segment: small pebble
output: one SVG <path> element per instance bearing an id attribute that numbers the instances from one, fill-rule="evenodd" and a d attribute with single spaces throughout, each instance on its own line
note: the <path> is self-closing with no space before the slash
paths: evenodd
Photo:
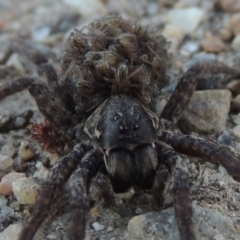
<path id="1" fill-rule="evenodd" d="M 221 165 L 219 165 L 218 169 L 220 173 L 222 176 L 227 175 L 228 175 L 227 170 Z"/>
<path id="2" fill-rule="evenodd" d="M 219 34 L 221 39 L 226 42 L 231 40 L 233 36 L 232 32 L 228 29 L 220 29 Z"/>
<path id="3" fill-rule="evenodd" d="M 65 4 L 70 6 L 79 11 L 79 13 L 85 17 L 89 17 L 97 14 L 101 14 L 103 15 L 107 14 L 107 10 L 102 1 L 98 0 L 80 0 L 82 1 L 74 0 L 63 0 L 63 1 Z"/>
<path id="4" fill-rule="evenodd" d="M 233 50 L 238 51 L 240 51 L 240 34 L 236 36 L 233 40 L 231 46 L 233 49 Z"/>
<path id="5" fill-rule="evenodd" d="M 231 102 L 231 109 L 236 112 L 236 111 L 240 112 L 240 102 L 235 100 L 236 99 L 232 99 Z"/>
<path id="6" fill-rule="evenodd" d="M 13 190 L 12 187 L 12 183 L 16 180 L 20 178 L 26 177 L 26 174 L 24 173 L 10 172 L 12 173 L 7 174 L 1 179 L 0 186 L 0 193 L 5 195 L 9 195 L 12 194 Z"/>
<path id="7" fill-rule="evenodd" d="M 16 151 L 14 146 L 11 144 L 5 144 L 2 148 L 0 153 L 3 155 L 10 156 L 8 157 L 13 157 L 15 153 L 15 151 Z"/>
<path id="8" fill-rule="evenodd" d="M 200 23 L 204 16 L 204 12 L 203 9 L 196 7 L 188 7 L 190 8 L 180 9 L 174 9 L 169 11 L 167 18 L 168 22 L 171 23 L 182 30 L 186 33 L 193 33 Z"/>
<path id="9" fill-rule="evenodd" d="M 159 9 L 158 8 L 158 2 L 157 1 L 155 2 L 149 2 L 147 5 L 147 12 L 149 15 L 153 15 L 157 13 Z"/>
<path id="10" fill-rule="evenodd" d="M 236 126 L 232 129 L 232 131 L 233 135 L 239 140 L 240 140 L 240 125 Z"/>
<path id="11" fill-rule="evenodd" d="M 8 60 L 6 64 L 7 67 L 13 67 L 18 70 L 21 71 L 23 71 L 23 67 L 20 60 L 19 59 L 19 54 L 15 53 L 13 54 L 12 54 L 10 58 Z"/>
<path id="12" fill-rule="evenodd" d="M 43 26 L 33 33 L 32 37 L 34 41 L 43 42 L 44 42 L 45 38 L 46 40 L 49 35 L 51 31 L 51 28 L 48 26 Z"/>
<path id="13" fill-rule="evenodd" d="M 49 169 L 44 166 L 43 165 L 40 169 L 39 168 L 37 172 L 36 170 L 33 176 L 34 177 L 42 179 L 47 179 L 47 178 L 49 175 Z"/>
<path id="14" fill-rule="evenodd" d="M 24 209 L 23 213 L 24 213 L 26 217 L 29 217 L 31 215 L 28 209 Z"/>
<path id="15" fill-rule="evenodd" d="M 238 152 L 240 152 L 240 143 L 239 142 L 235 144 L 235 150 Z"/>
<path id="16" fill-rule="evenodd" d="M 95 231 L 100 231 L 104 229 L 105 227 L 106 226 L 99 224 L 101 223 L 96 222 L 95 221 L 92 225 Z"/>
<path id="17" fill-rule="evenodd" d="M 224 11 L 232 13 L 240 11 L 240 1 L 238 0 L 220 0 L 220 4 L 222 8 Z"/>
<path id="18" fill-rule="evenodd" d="M 115 229 L 111 226 L 110 225 L 107 229 L 107 232 L 110 232 L 114 230 Z"/>
<path id="19" fill-rule="evenodd" d="M 40 186 L 34 182 L 35 181 L 31 178 L 25 178 L 27 177 L 16 180 L 12 184 L 13 188 L 13 192 L 17 199 L 19 203 L 24 204 L 33 204 L 35 203 L 39 192 Z"/>
<path id="20" fill-rule="evenodd" d="M 35 156 L 35 151 L 30 147 L 32 146 L 30 146 L 28 141 L 25 141 L 21 142 L 21 144 L 19 148 L 18 155 L 21 159 L 23 161 L 28 161 Z"/>
<path id="21" fill-rule="evenodd" d="M 182 41 L 183 37 L 184 39 L 184 35 L 185 35 L 183 30 L 182 30 L 177 26 L 173 24 L 167 24 L 164 29 L 162 33 L 163 36 L 168 39 L 177 39 L 178 41 Z"/>
<path id="22" fill-rule="evenodd" d="M 0 208 L 1 208 L 7 204 L 7 198 L 6 200 L 5 196 L 0 194 Z"/>
<path id="23" fill-rule="evenodd" d="M 232 141 L 231 136 L 228 131 L 224 131 L 221 135 L 220 134 L 217 140 L 218 143 L 221 144 L 228 145 L 228 146 L 232 145 Z"/>
<path id="24" fill-rule="evenodd" d="M 5 170 L 11 166 L 13 165 L 13 159 L 11 157 L 4 155 L 0 154 L 0 169 Z"/>
<path id="25" fill-rule="evenodd" d="M 46 236 L 46 240 L 57 240 L 58 239 L 56 235 L 50 234 Z"/>
<path id="26" fill-rule="evenodd" d="M 14 214 L 14 209 L 10 207 L 6 206 L 3 206 L 1 209 L 1 216 L 4 217 L 9 216 L 13 216 Z"/>
<path id="27" fill-rule="evenodd" d="M 100 207 L 98 206 L 96 206 L 92 208 L 89 213 L 90 213 L 91 217 L 95 218 L 93 219 L 97 219 L 97 218 L 100 214 Z"/>
<path id="28" fill-rule="evenodd" d="M 240 125 L 240 113 L 238 113 L 238 114 L 234 120 L 234 123 L 238 125 Z"/>
<path id="29" fill-rule="evenodd" d="M 50 161 L 51 166 L 54 166 L 60 158 L 60 155 L 58 153 L 52 152 L 45 152 L 45 155 Z"/>
<path id="30" fill-rule="evenodd" d="M 233 80 L 227 84 L 227 89 L 228 89 L 235 94 L 239 94 L 240 92 L 240 83 L 239 79 L 235 79 L 237 80 Z M 236 98 L 233 100 L 237 100 Z M 239 96 L 240 98 L 240 95 Z"/>
<path id="31" fill-rule="evenodd" d="M 11 224 L 0 233 L 0 240 L 17 240 L 19 239 L 19 235 L 22 229 L 23 228 L 21 224 Z"/>
<path id="32" fill-rule="evenodd" d="M 240 126 L 237 126 L 233 128 L 232 131 L 233 135 L 239 140 L 240 140 Z"/>
<path id="33" fill-rule="evenodd" d="M 184 111 L 182 115 L 181 119 L 179 123 L 184 130 L 188 132 L 192 132 L 192 131 L 200 133 L 219 133 L 225 130 L 227 120 L 230 107 L 231 94 L 229 90 L 221 90 L 213 89 L 215 90 L 195 91 L 188 105 Z"/>
<path id="34" fill-rule="evenodd" d="M 205 38 L 202 44 L 203 46 L 204 51 L 208 52 L 217 53 L 221 52 L 226 50 L 226 47 L 224 43 L 219 37 L 213 36 L 209 34 L 205 37 Z"/>
<path id="35" fill-rule="evenodd" d="M 235 36 L 239 34 L 240 34 L 240 13 L 235 13 L 237 14 L 234 14 L 230 17 L 229 22 L 229 28 L 231 29 Z"/>
<path id="36" fill-rule="evenodd" d="M 113 237 L 109 240 L 118 240 L 118 238 L 117 237 Z"/>
<path id="37" fill-rule="evenodd" d="M 187 41 L 181 48 L 180 53 L 184 56 L 189 56 L 198 51 L 200 47 L 200 43 L 197 41 Z"/>

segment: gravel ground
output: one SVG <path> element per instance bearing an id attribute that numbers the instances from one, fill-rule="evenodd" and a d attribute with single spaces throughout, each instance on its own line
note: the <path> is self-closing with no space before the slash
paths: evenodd
<path id="1" fill-rule="evenodd" d="M 81 28 L 96 18 L 111 13 L 119 13 L 125 18 L 133 20 L 157 29 L 170 41 L 168 71 L 171 78 L 170 83 L 163 93 L 159 106 L 163 107 L 181 75 L 190 65 L 199 60 L 206 60 L 216 59 L 234 68 L 240 68 L 240 5 L 239 0 L 164 0 L 160 1 L 134 0 L 80 0 L 57 0 L 53 1 L 41 0 L 22 1 L 10 0 L 2 0 L 0 4 L 0 60 L 6 51 L 11 41 L 17 38 L 25 39 L 28 43 L 37 48 L 46 55 L 59 73 L 61 57 L 64 51 L 64 43 L 72 30 Z M 89 216 L 86 239 L 116 240 L 121 239 L 179 239 L 176 222 L 172 209 L 171 196 L 167 193 L 165 200 L 167 208 L 160 212 L 154 204 L 150 193 L 135 194 L 131 191 L 121 195 L 113 195 L 113 200 L 110 204 L 105 202 L 97 195 L 97 181 L 93 181 L 90 193 L 93 204 Z M 239 184 L 230 178 L 223 167 L 208 163 L 199 159 L 185 157 L 191 181 L 191 196 L 193 200 L 194 217 L 197 239 L 240 239 L 240 197 Z M 0 195 L 0 239 L 16 239 L 23 224 L 31 214 L 41 179 L 45 177 L 50 170 L 43 165 L 49 160 L 54 162 L 57 156 L 44 153 L 35 142 L 29 139 L 29 130 L 25 128 L 0 134 L 0 178 L 15 170 L 21 161 L 26 161 L 27 169 L 18 172 L 26 173 L 27 179 L 14 181 L 14 194 L 5 193 Z M 200 91 L 195 94 L 179 125 L 183 131 L 207 138 L 229 147 L 234 151 L 240 151 L 240 85 L 239 80 L 234 79 L 220 86 L 222 89 Z M 68 239 L 65 228 L 68 215 L 67 183 L 65 189 L 57 199 L 46 222 L 39 231 L 34 239 Z M 34 113 L 30 119 L 30 123 L 38 122 L 43 119 L 29 93 L 26 91 L 12 95 L 0 102 L 0 128 L 9 117 L 13 117 L 30 110 Z M 13 54 L 5 64 L 0 66 L 0 84 L 6 82 L 15 77 L 27 74 L 36 75 L 35 68 L 21 55 Z M 15 119 L 20 125 L 25 123 L 26 115 Z M 25 193 L 30 192 L 33 200 Z M 20 196 L 17 192 L 20 183 Z M 25 191 L 23 183 L 27 186 Z"/>

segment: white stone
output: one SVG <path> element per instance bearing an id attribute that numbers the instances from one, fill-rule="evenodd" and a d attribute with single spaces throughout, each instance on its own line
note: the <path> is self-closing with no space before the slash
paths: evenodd
<path id="1" fill-rule="evenodd" d="M 19 203 L 24 204 L 34 204 L 36 201 L 39 191 L 40 188 L 38 184 L 36 184 L 32 178 L 20 178 L 12 183 L 13 191 L 13 192 L 17 199 Z"/>
<path id="2" fill-rule="evenodd" d="M 13 225 L 9 225 L 5 230 L 0 233 L 0 240 L 17 240 L 19 237 L 21 231 L 23 227 L 21 226 L 23 225 L 17 224 L 11 224 Z"/>
<path id="3" fill-rule="evenodd" d="M 159 11 L 158 6 L 159 4 L 156 2 L 149 2 L 147 5 L 147 12 L 149 15 L 153 15 L 157 13 Z"/>
<path id="4" fill-rule="evenodd" d="M 198 51 L 200 47 L 200 42 L 196 41 L 187 41 L 181 48 L 180 53 L 185 56 L 189 56 L 194 53 Z"/>
<path id="5" fill-rule="evenodd" d="M 201 8 L 195 7 L 188 7 L 190 8 L 180 9 L 176 9 L 170 10 L 167 17 L 167 21 L 178 27 L 184 31 L 186 33 L 192 33 L 197 27 L 203 18 L 204 16 L 204 12 Z"/>
<path id="6" fill-rule="evenodd" d="M 95 221 L 92 225 L 95 230 L 95 231 L 99 231 L 104 229 L 105 227 L 106 226 L 99 224 L 101 223 L 96 222 Z"/>
<path id="7" fill-rule="evenodd" d="M 3 206 L 1 209 L 1 216 L 4 217 L 9 216 L 13 216 L 14 214 L 14 209 L 8 206 Z"/>
<path id="8" fill-rule="evenodd" d="M 10 58 L 8 60 L 6 64 L 6 66 L 11 67 L 13 66 L 14 67 L 18 70 L 21 71 L 23 70 L 23 67 L 19 59 L 19 55 L 17 53 L 13 53 L 15 54 L 12 54 Z"/>
<path id="9" fill-rule="evenodd" d="M 5 144 L 2 148 L 0 153 L 4 155 L 6 155 L 10 157 L 14 157 L 13 156 L 15 153 L 15 147 L 11 144 Z"/>
<path id="10" fill-rule="evenodd" d="M 0 154 L 0 169 L 5 170 L 11 166 L 13 165 L 13 159 L 11 157 L 4 155 Z"/>
<path id="11" fill-rule="evenodd" d="M 215 133 L 219 133 L 225 130 L 226 124 L 227 119 L 230 108 L 231 96 L 231 92 L 228 90 L 221 90 L 213 89 L 215 90 L 195 91 L 188 105 L 184 111 L 181 118 L 183 121 L 180 123 L 182 128 L 186 131 L 190 132 L 192 131 L 200 133 L 209 133 L 207 134 Z"/>
<path id="12" fill-rule="evenodd" d="M 232 129 L 233 136 L 234 135 L 239 141 L 240 139 L 240 125 L 237 126 Z"/>
<path id="13" fill-rule="evenodd" d="M 37 30 L 33 33 L 32 37 L 34 41 L 43 42 L 44 42 L 44 39 L 45 41 L 50 34 L 51 30 L 52 29 L 48 26 L 43 26 L 45 27 L 42 27 Z"/>
<path id="14" fill-rule="evenodd" d="M 0 208 L 1 208 L 7 204 L 7 200 L 4 195 L 0 194 Z"/>
<path id="15" fill-rule="evenodd" d="M 232 45 L 231 45 L 233 49 L 233 50 L 238 51 L 240 51 L 240 34 L 236 36 L 232 42 Z"/>
<path id="16" fill-rule="evenodd" d="M 240 125 L 240 113 L 239 113 L 234 120 L 234 122 L 238 125 Z"/>
<path id="17" fill-rule="evenodd" d="M 42 167 L 37 170 L 39 171 L 35 171 L 34 175 L 33 176 L 33 177 L 43 179 L 47 179 L 49 175 L 49 171 L 50 173 L 49 169 L 42 165 Z"/>
<path id="18" fill-rule="evenodd" d="M 43 167 L 43 163 L 38 161 L 35 165 L 35 166 L 37 169 L 41 169 Z"/>
<path id="19" fill-rule="evenodd" d="M 9 195 L 12 194 L 12 183 L 16 180 L 20 178 L 26 177 L 26 174 L 24 173 L 11 172 L 7 174 L 3 177 L 2 178 L 0 184 L 0 193 L 5 195 Z"/>
<path id="20" fill-rule="evenodd" d="M 35 153 L 35 152 L 30 146 L 28 141 L 23 141 L 23 143 L 22 141 L 19 149 L 18 154 L 18 155 L 21 159 L 23 161 L 27 161 L 33 157 L 34 157 Z"/>
<path id="21" fill-rule="evenodd" d="M 83 17 L 87 17 L 88 18 L 93 15 L 98 14 L 102 15 L 107 14 L 107 10 L 102 1 L 98 0 L 80 0 L 82 1 L 76 0 L 63 0 L 64 3 L 74 8 L 79 11 L 79 12 Z"/>
<path id="22" fill-rule="evenodd" d="M 184 38 L 184 31 L 177 26 L 173 24 L 169 23 L 168 25 L 167 23 L 162 33 L 163 36 L 169 40 L 174 39 L 176 39 L 180 41 Z"/>

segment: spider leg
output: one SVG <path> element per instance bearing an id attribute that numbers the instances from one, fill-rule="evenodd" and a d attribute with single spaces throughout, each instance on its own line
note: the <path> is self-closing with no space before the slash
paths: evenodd
<path id="1" fill-rule="evenodd" d="M 71 126 L 73 126 L 73 117 L 71 113 L 73 111 L 73 106 L 66 98 L 61 88 L 58 84 L 58 80 L 57 75 L 52 65 L 48 61 L 38 50 L 34 49 L 23 41 L 14 41 L 11 46 L 6 53 L 1 62 L 2 63 L 6 62 L 9 56 L 14 52 L 22 53 L 26 55 L 37 67 L 37 72 L 44 78 L 38 79 L 26 76 L 18 78 L 10 82 L 8 82 L 0 86 L 0 100 L 14 93 L 22 91 L 27 89 L 34 98 L 35 99 L 39 109 L 43 115 L 59 129 L 66 130 Z"/>
<path id="2" fill-rule="evenodd" d="M 164 164 L 160 164 L 160 165 L 156 173 L 155 179 L 154 182 L 152 189 L 153 191 L 153 196 L 155 203 L 156 201 L 157 206 L 161 208 L 164 207 L 163 197 L 164 195 L 164 191 L 166 188 L 166 183 L 168 178 L 169 172 L 167 168 Z"/>
<path id="3" fill-rule="evenodd" d="M 23 41 L 17 40 L 19 41 L 14 41 L 12 44 L 12 49 L 17 52 L 22 53 L 28 57 L 30 61 L 34 63 L 36 65 L 38 74 L 41 76 L 43 80 L 46 84 L 49 90 L 54 97 L 57 98 L 61 105 L 68 109 L 72 111 L 75 111 L 72 98 L 66 96 L 65 92 L 59 84 L 58 82 L 58 78 L 57 74 L 52 65 L 44 55 L 38 50 L 30 46 Z"/>
<path id="4" fill-rule="evenodd" d="M 67 110 L 59 99 L 52 95 L 52 94 L 47 87 L 43 82 L 32 77 L 24 76 L 26 77 L 20 77 L 10 82 L 8 82 L 0 86 L 0 100 L 1 100 L 10 95 L 23 90 L 27 89 L 34 98 L 37 104 L 39 109 L 44 116 L 51 122 L 55 124 L 59 129 L 63 129 L 64 126 L 67 130 L 72 124 L 73 126 L 71 115 L 68 110 Z"/>
<path id="5" fill-rule="evenodd" d="M 222 63 L 217 61 L 210 61 L 206 62 L 200 62 L 192 66 L 188 69 L 186 73 L 184 73 L 169 100 L 163 110 L 160 117 L 161 118 L 169 120 L 173 123 L 177 122 L 188 103 L 197 85 L 202 82 L 211 81 L 214 75 L 223 74 L 227 75 L 231 78 L 238 77 L 240 76 L 240 72 L 234 69 L 228 67 Z"/>
<path id="6" fill-rule="evenodd" d="M 104 163 L 102 154 L 94 149 L 87 153 L 76 170 L 73 173 L 70 178 L 70 203 L 71 213 L 68 225 L 69 231 L 69 239 L 74 240 L 84 239 L 85 234 L 86 216 L 89 210 L 89 206 L 87 194 L 90 180 L 95 176 L 97 172 L 100 167 Z"/>
<path id="7" fill-rule="evenodd" d="M 166 131 L 161 131 L 160 133 L 159 140 L 164 142 L 170 145 L 177 151 L 181 153 L 196 157 L 205 158 L 209 161 L 213 163 L 220 163 L 227 171 L 236 181 L 240 182 L 240 162 L 238 157 L 228 148 L 223 146 L 219 146 L 213 143 L 202 138 L 197 137 L 189 135 L 173 134 Z"/>
<path id="8" fill-rule="evenodd" d="M 51 204 L 53 200 L 55 194 L 57 194 L 61 189 L 63 185 L 77 166 L 86 153 L 90 147 L 85 144 L 79 144 L 66 156 L 62 157 L 54 167 L 52 170 L 47 182 L 44 184 L 43 189 L 39 196 L 39 197 L 35 206 L 35 210 L 32 217 L 28 223 L 23 229 L 20 235 L 19 240 L 31 240 L 34 236 L 38 229 L 49 213 Z"/>
<path id="9" fill-rule="evenodd" d="M 177 221 L 181 240 L 194 240 L 195 238 L 193 229 L 192 214 L 192 202 L 189 196 L 189 179 L 188 172 L 185 166 L 183 166 L 181 159 L 171 147 L 159 141 L 155 143 L 157 153 L 160 163 L 166 165 L 172 177 L 173 181 L 171 188 L 172 193 L 174 198 L 174 206 L 175 214 Z"/>
<path id="10" fill-rule="evenodd" d="M 18 41 L 13 41 L 0 62 L 0 64 L 4 64 L 9 58 L 15 52 L 26 55 L 29 59 L 32 62 L 37 66 L 37 70 L 39 75 L 42 76 L 46 75 L 46 79 L 44 79 L 48 86 L 49 86 L 49 90 L 53 92 L 55 91 L 55 88 L 58 88 L 58 80 L 57 75 L 53 67 L 48 61 L 46 57 L 41 54 L 38 50 L 33 48 L 24 41 L 22 40 L 16 40 Z"/>

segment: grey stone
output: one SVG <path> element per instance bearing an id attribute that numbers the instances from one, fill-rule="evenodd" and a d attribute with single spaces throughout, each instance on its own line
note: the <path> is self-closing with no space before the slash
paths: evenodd
<path id="1" fill-rule="evenodd" d="M 173 208 L 169 208 L 160 212 L 151 212 L 137 216 L 131 219 L 128 224 L 128 229 L 129 239 L 132 240 L 137 239 L 142 240 L 146 239 L 151 240 L 159 239 L 164 240 L 173 240 L 180 239 L 179 230 L 178 232 L 177 222 L 175 217 Z M 193 211 L 193 221 L 196 227 L 194 227 L 197 240 L 204 239 L 221 239 L 220 236 L 224 239 L 239 239 L 240 235 L 236 231 L 234 227 L 233 223 L 231 219 L 222 215 L 222 214 L 217 211 L 213 209 L 200 207 L 194 204 Z"/>
<path id="2" fill-rule="evenodd" d="M 181 127 L 186 131 L 190 132 L 192 131 L 200 133 L 218 133 L 225 130 L 225 127 L 229 110 L 230 110 L 230 104 L 231 94 L 229 90 L 208 90 L 204 91 L 195 91 L 190 101 L 181 118 L 180 123 Z"/>

